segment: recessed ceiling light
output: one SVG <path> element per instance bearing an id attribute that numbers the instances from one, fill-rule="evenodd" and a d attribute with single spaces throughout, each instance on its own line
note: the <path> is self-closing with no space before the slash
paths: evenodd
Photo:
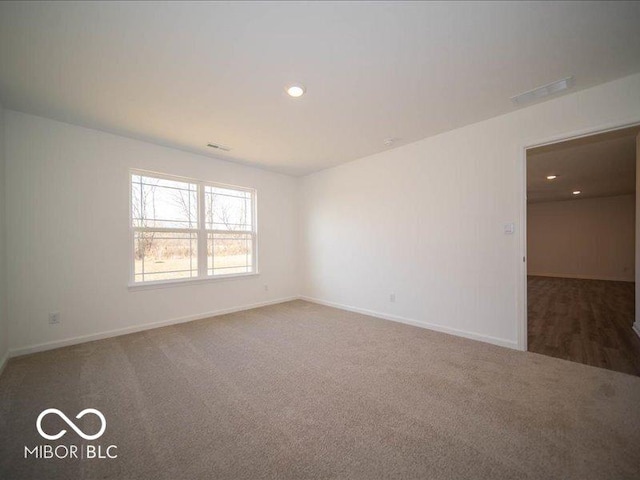
<path id="1" fill-rule="evenodd" d="M 286 88 L 286 91 L 289 96 L 296 98 L 302 96 L 306 91 L 305 87 L 299 84 L 295 84 Z"/>
<path id="2" fill-rule="evenodd" d="M 572 193 L 573 195 L 577 195 L 581 194 L 581 191 L 579 190 L 574 191 Z"/>
<path id="3" fill-rule="evenodd" d="M 553 180 L 557 178 L 557 175 L 548 175 L 546 178 L 549 180 Z"/>

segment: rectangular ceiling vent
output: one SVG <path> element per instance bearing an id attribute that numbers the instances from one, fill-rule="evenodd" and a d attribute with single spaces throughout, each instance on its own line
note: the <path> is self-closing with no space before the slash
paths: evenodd
<path id="1" fill-rule="evenodd" d="M 517 105 L 521 105 L 532 102 L 539 99 L 565 90 L 573 86 L 574 80 L 572 76 L 566 78 L 544 85 L 518 95 L 511 97 L 512 102 Z"/>
<path id="2" fill-rule="evenodd" d="M 227 152 L 231 150 L 231 148 L 227 146 L 219 144 L 213 143 L 208 143 L 207 145 L 208 147 L 223 151 Z"/>

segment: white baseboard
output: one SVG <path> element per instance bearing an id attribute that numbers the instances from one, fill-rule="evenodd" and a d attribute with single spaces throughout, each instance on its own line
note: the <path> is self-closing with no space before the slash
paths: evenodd
<path id="1" fill-rule="evenodd" d="M 399 316 L 387 314 L 361 308 L 354 307 L 305 296 L 298 297 L 303 300 L 322 305 L 333 307 L 382 319 L 411 325 L 431 330 L 479 341 L 517 350 L 521 350 L 516 341 L 494 337 L 486 335 L 453 328 L 431 323 Z"/>
<path id="2" fill-rule="evenodd" d="M 0 360 L 0 376 L 1 376 L 9 359 L 10 355 L 10 353 L 8 350 Z"/>
<path id="3" fill-rule="evenodd" d="M 7 357 L 14 357 L 44 351 L 87 342 L 109 338 L 167 326 L 223 315 L 286 302 L 298 299 L 298 296 L 292 296 L 269 301 L 256 303 L 242 306 L 223 309 L 172 319 L 149 323 L 92 334 L 63 339 L 12 349 L 8 353 Z"/>
<path id="4" fill-rule="evenodd" d="M 544 273 L 537 273 L 527 272 L 527 276 L 536 276 L 556 278 L 582 279 L 589 280 L 619 281 L 624 282 L 635 282 L 635 279 L 631 279 L 627 277 L 610 277 L 598 276 L 586 275 L 566 274 Z"/>
<path id="5" fill-rule="evenodd" d="M 69 346 L 138 332 L 222 315 L 282 303 L 299 299 L 322 305 L 333 307 L 382 319 L 406 324 L 496 345 L 513 349 L 519 349 L 516 341 L 499 338 L 403 317 L 345 305 L 305 296 L 292 296 L 274 300 L 207 312 L 199 314 L 128 327 L 113 330 L 48 342 L 12 349 L 5 355 L 0 364 L 0 375 L 9 358 Z M 638 329 L 634 326 L 637 334 Z"/>
<path id="6" fill-rule="evenodd" d="M 635 333 L 640 337 L 640 321 L 636 321 L 633 325 L 632 328 Z"/>

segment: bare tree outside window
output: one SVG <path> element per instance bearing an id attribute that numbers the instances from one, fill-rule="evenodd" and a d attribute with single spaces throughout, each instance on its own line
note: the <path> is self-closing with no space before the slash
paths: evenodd
<path id="1" fill-rule="evenodd" d="M 205 187 L 206 215 L 207 223 L 206 227 L 209 232 L 207 244 L 208 272 L 212 275 L 220 275 L 236 273 L 246 273 L 251 271 L 253 262 L 253 239 L 251 234 L 252 226 L 250 217 L 253 203 L 251 193 L 249 192 L 217 187 Z"/>
<path id="2" fill-rule="evenodd" d="M 153 281 L 177 278 L 191 278 L 198 275 L 197 245 L 197 185 L 190 183 L 138 175 L 132 175 L 132 223 L 135 230 L 134 239 L 134 271 L 135 281 Z M 183 199 L 184 205 L 177 203 L 175 199 Z"/>
<path id="3" fill-rule="evenodd" d="M 207 276 L 217 276 L 252 273 L 255 267 L 254 190 L 236 188 L 150 175 L 132 174 L 131 212 L 134 241 L 134 282 L 142 282 L 199 277 L 206 272 Z M 199 211 L 200 200 L 204 206 L 203 212 Z M 198 247 L 201 242 L 203 251 L 199 253 Z"/>

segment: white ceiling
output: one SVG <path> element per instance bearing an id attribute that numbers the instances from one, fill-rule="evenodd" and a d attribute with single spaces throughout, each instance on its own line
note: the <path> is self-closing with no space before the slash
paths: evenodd
<path id="1" fill-rule="evenodd" d="M 514 110 L 510 96 L 570 75 L 576 76 L 575 91 L 640 71 L 640 2 L 460 2 L 255 2 L 237 3 L 77 2 L 0 2 L 0 99 L 5 107 L 296 175 L 304 174 L 385 150 L 384 138 L 398 138 L 396 146 Z M 307 94 L 298 100 L 285 96 L 283 87 L 294 81 L 307 86 Z M 204 147 L 210 140 L 233 148 L 227 155 Z"/>
<path id="2" fill-rule="evenodd" d="M 640 126 L 619 130 L 540 147 L 527 151 L 527 201 L 531 203 L 633 194 L 636 186 L 636 137 L 640 132 Z M 558 175 L 555 180 L 546 180 L 547 175 Z M 571 193 L 576 190 L 582 191 L 578 197 Z"/>

